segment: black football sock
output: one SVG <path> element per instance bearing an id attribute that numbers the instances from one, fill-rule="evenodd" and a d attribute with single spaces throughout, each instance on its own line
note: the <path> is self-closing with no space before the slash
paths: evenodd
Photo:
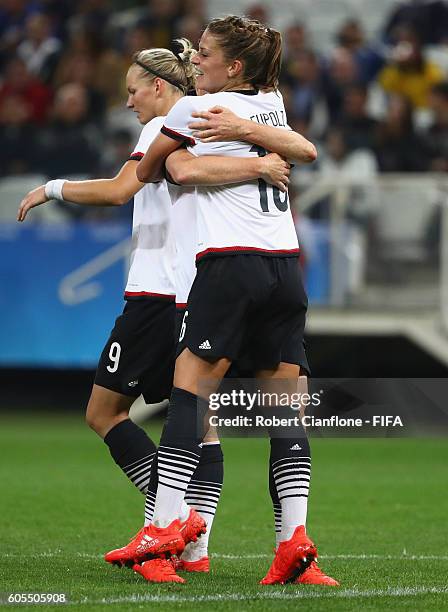
<path id="1" fill-rule="evenodd" d="M 281 516 L 282 526 L 279 541 L 289 540 L 298 525 L 306 525 L 307 508 L 311 469 L 311 459 L 310 446 L 304 428 L 299 424 L 298 427 L 276 428 L 270 428 L 271 445 L 270 464 L 272 471 L 272 476 L 281 506 Z"/>
<path id="2" fill-rule="evenodd" d="M 174 387 L 172 390 L 166 423 L 162 435 L 157 455 L 158 486 L 153 518 L 154 523 L 159 526 L 165 527 L 180 516 L 186 490 L 194 472 L 198 466 L 201 455 L 201 445 L 204 434 L 203 427 L 203 418 L 208 407 L 207 403 L 188 391 Z"/>
<path id="3" fill-rule="evenodd" d="M 272 469 L 272 460 L 270 456 L 269 461 L 269 490 L 272 502 L 274 515 L 275 536 L 276 544 L 276 549 L 280 541 L 281 530 L 282 524 L 281 522 L 282 518 L 282 513 L 280 500 L 278 496 Z"/>
<path id="4" fill-rule="evenodd" d="M 126 419 L 113 427 L 105 436 L 104 441 L 109 448 L 111 455 L 116 463 L 131 481 L 142 493 L 146 494 L 150 476 L 152 462 L 156 452 L 156 446 L 143 429 L 139 428 L 131 419 Z"/>
<path id="5" fill-rule="evenodd" d="M 200 461 L 188 486 L 185 496 L 185 501 L 189 506 L 193 508 L 203 517 L 207 524 L 207 532 L 200 537 L 196 543 L 192 543 L 188 545 L 182 557 L 183 560 L 190 561 L 196 561 L 207 555 L 208 551 L 208 543 L 212 525 L 221 493 L 223 481 L 223 453 L 219 442 L 203 443 Z"/>

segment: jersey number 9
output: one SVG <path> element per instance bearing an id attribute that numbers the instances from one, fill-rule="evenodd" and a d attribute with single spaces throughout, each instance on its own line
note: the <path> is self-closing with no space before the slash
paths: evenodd
<path id="1" fill-rule="evenodd" d="M 121 345 L 117 342 L 113 342 L 110 347 L 109 356 L 110 361 L 111 359 L 112 365 L 107 365 L 107 369 L 111 374 L 117 371 L 119 366 L 119 362 L 121 353 Z"/>

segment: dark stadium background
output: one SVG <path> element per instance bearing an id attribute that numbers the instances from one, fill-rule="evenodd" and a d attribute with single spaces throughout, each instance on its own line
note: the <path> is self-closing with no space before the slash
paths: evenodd
<path id="1" fill-rule="evenodd" d="M 0 307 L 2 407 L 84 409 L 98 355 L 122 303 L 120 295 L 125 275 L 125 252 L 83 283 L 100 281 L 98 296 L 84 301 L 64 294 L 62 284 L 72 273 L 128 236 L 133 206 L 109 210 L 51 203 L 32 211 L 22 228 L 14 222 L 17 206 L 25 192 L 48 178 L 113 176 L 131 150 L 140 126 L 125 108 L 124 76 L 133 52 L 145 46 L 168 45 L 175 36 L 186 35 L 196 42 L 207 19 L 222 12 L 241 11 L 282 29 L 285 46 L 281 86 L 291 125 L 318 144 L 319 160 L 312 168 L 294 170 L 292 195 L 311 303 L 308 336 L 308 353 L 315 377 L 445 377 L 448 365 L 448 342 L 445 329 L 445 268 L 442 231 L 446 197 L 448 158 L 448 10 L 445 2 L 342 1 L 259 3 L 202 1 L 175 2 L 85 0 L 81 2 L 9 0 L 0 6 L 0 169 L 2 280 Z M 403 80 L 409 70 L 417 75 L 418 84 L 410 86 Z M 409 200 L 409 179 L 416 181 L 415 198 Z M 418 339 L 407 330 L 420 326 L 425 321 Z M 356 254 L 344 251 L 346 242 L 356 244 Z M 322 195 L 312 196 L 317 185 L 324 185 Z M 421 193 L 435 192 L 424 203 Z M 399 232 L 404 217 L 412 220 Z"/>

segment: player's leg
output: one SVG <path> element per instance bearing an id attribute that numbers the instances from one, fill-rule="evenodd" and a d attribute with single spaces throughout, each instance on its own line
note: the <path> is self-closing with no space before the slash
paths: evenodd
<path id="1" fill-rule="evenodd" d="M 144 495 L 147 491 L 152 462 L 156 451 L 156 446 L 143 429 L 138 426 L 129 419 L 129 410 L 135 398 L 127 396 L 94 384 L 86 411 L 86 420 L 89 426 L 102 438 L 109 448 L 110 453 L 115 462 L 129 479 Z"/>
<path id="2" fill-rule="evenodd" d="M 273 507 L 274 526 L 275 534 L 275 548 L 277 549 L 282 539 L 282 507 L 277 488 L 274 476 L 274 473 L 272 465 L 272 457 L 270 457 L 269 464 L 269 473 L 268 477 L 269 481 L 269 490 Z M 304 371 L 301 365 L 300 370 L 300 375 L 297 384 L 297 392 L 302 394 L 308 392 L 308 380 L 307 375 L 301 375 Z M 304 413 L 304 406 L 299 410 L 300 417 L 303 417 Z M 306 526 L 306 511 L 304 525 Z M 307 363 L 306 359 L 302 361 Z M 308 373 L 308 366 L 306 371 Z"/>
<path id="3" fill-rule="evenodd" d="M 279 426 L 270 428 L 270 469 L 273 481 L 281 507 L 281 532 L 278 542 L 280 543 L 291 538 L 297 526 L 306 524 L 308 497 L 311 468 L 311 457 L 310 446 L 304 429 L 299 420 L 296 424 L 290 427 Z M 263 370 L 258 373 L 258 377 L 264 381 L 281 381 L 282 391 L 291 395 L 297 392 L 297 382 L 300 377 L 300 365 L 282 362 L 274 370 Z M 273 406 L 270 410 L 273 416 L 282 409 L 281 416 L 295 417 L 298 413 Z"/>
<path id="4" fill-rule="evenodd" d="M 271 436 L 271 453 L 269 465 L 269 482 L 272 501 L 273 500 L 276 531 L 276 557 L 263 583 L 270 584 L 277 582 L 281 582 L 289 570 L 285 570 L 284 558 L 288 556 L 288 548 L 301 547 L 306 548 L 311 542 L 306 534 L 306 524 L 309 488 L 311 473 L 311 454 L 305 428 L 301 425 L 298 430 L 271 432 L 274 436 L 278 435 L 282 436 L 282 443 L 278 444 Z M 300 573 L 295 579 L 296 584 L 304 584 L 334 586 L 339 586 L 338 582 L 324 573 L 317 564 L 311 548 L 311 555 L 305 554 L 302 559 L 307 558 L 306 563 L 300 565 Z M 307 376 L 300 376 L 298 380 L 298 392 L 307 393 L 308 389 Z M 272 378 L 282 378 L 294 369 L 289 368 L 285 369 L 282 363 Z M 282 452 L 282 446 L 286 441 L 283 451 L 286 455 L 283 459 L 277 460 L 275 453 Z M 270 372 L 261 372 L 262 376 L 270 376 Z M 300 409 L 300 416 L 303 416 L 304 408 Z M 303 457 L 303 452 L 307 453 L 308 457 Z M 289 579 L 294 578 L 294 571 Z M 280 548 L 282 541 L 284 550 Z M 289 455 L 287 449 L 290 444 Z"/>
<path id="5" fill-rule="evenodd" d="M 175 311 L 174 303 L 156 299 L 144 299 L 132 301 L 127 301 L 122 314 L 117 318 L 113 329 L 100 357 L 86 415 L 87 422 L 105 441 L 114 460 L 129 478 L 144 494 L 147 490 L 152 461 L 157 447 L 143 429 L 134 423 L 129 417 L 129 410 L 136 398 L 142 393 L 148 403 L 159 402 L 169 395 L 172 382 L 174 351 L 174 340 L 173 336 Z"/>
<path id="6" fill-rule="evenodd" d="M 208 402 L 193 392 L 199 390 L 199 385 L 195 382 L 201 378 L 216 381 L 217 387 L 229 364 L 224 358 L 220 364 L 207 362 L 185 349 L 177 359 L 174 381 L 167 418 L 151 472 L 147 498 L 151 500 L 145 509 L 145 525 L 127 546 L 107 553 L 104 559 L 111 563 L 135 565 L 155 556 L 167 554 L 180 555 L 189 541 L 196 541 L 197 537 L 206 532 L 206 523 L 198 513 L 186 505 L 184 498 L 191 479 L 199 464 L 204 433 L 203 416 L 197 413 L 204 407 L 204 418 Z M 182 380 L 187 389 L 175 386 Z M 175 378 L 179 367 L 180 376 Z M 154 492 L 155 496 L 153 509 L 152 504 Z M 151 580 L 150 573 L 145 578 Z"/>
<path id="7" fill-rule="evenodd" d="M 206 522 L 207 531 L 198 540 L 187 545 L 182 556 L 181 568 L 190 571 L 209 571 L 208 545 L 212 527 L 223 484 L 223 455 L 220 442 L 215 428 L 210 428 L 205 437 L 202 446 L 200 462 L 188 486 L 185 496 L 185 501 L 189 507 L 194 508 Z"/>
<path id="8" fill-rule="evenodd" d="M 206 429 L 204 421 L 208 406 L 207 396 L 218 387 L 230 364 L 229 359 L 223 358 L 209 362 L 185 348 L 176 360 L 173 389 L 171 395 L 167 418 L 161 438 L 157 455 L 158 477 L 158 485 L 153 518 L 154 524 L 163 528 L 179 517 L 183 500 L 190 481 L 199 464 L 201 453 L 201 445 Z M 201 387 L 200 381 L 208 381 L 207 389 Z"/>
<path id="9" fill-rule="evenodd" d="M 303 428 L 298 419 L 294 422 L 288 421 L 292 424 L 269 427 L 270 445 L 270 472 L 281 508 L 281 531 L 278 538 L 278 544 L 274 560 L 261 584 L 270 584 L 290 582 L 307 569 L 317 555 L 317 549 L 307 535 L 305 529 L 311 462 L 310 447 Z M 271 385 L 278 380 L 281 385 L 280 393 L 292 395 L 295 391 L 301 368 L 295 364 L 281 362 L 277 367 L 270 370 L 265 369 L 258 372 L 261 384 L 267 388 L 275 388 Z M 281 419 L 287 419 L 296 416 L 288 406 L 264 406 L 264 412 L 272 416 L 276 415 Z"/>
<path id="10" fill-rule="evenodd" d="M 208 408 L 208 395 L 216 390 L 234 358 L 238 353 L 244 333 L 242 325 L 250 297 L 244 290 L 245 279 L 236 279 L 235 270 L 239 263 L 232 258 L 223 257 L 199 262 L 195 279 L 189 295 L 187 309 L 184 315 L 178 346 L 173 385 L 167 419 L 162 435 L 157 456 L 159 480 L 153 518 L 155 524 L 165 527 L 177 518 L 188 485 L 199 463 L 203 438 L 208 428 L 204 421 Z"/>

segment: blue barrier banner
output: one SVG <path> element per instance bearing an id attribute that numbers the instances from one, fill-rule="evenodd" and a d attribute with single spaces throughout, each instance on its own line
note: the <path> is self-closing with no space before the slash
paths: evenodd
<path id="1" fill-rule="evenodd" d="M 130 222 L 115 223 L 23 224 L 15 223 L 0 224 L 0 367 L 35 367 L 86 368 L 95 367 L 99 356 L 116 318 L 122 311 L 131 235 Z"/>

